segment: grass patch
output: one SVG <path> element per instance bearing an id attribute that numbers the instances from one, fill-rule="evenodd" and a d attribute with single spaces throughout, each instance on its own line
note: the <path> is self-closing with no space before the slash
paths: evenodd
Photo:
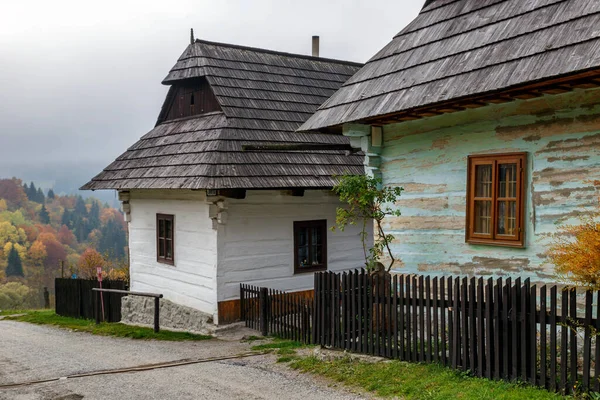
<path id="1" fill-rule="evenodd" d="M 130 338 L 135 339 L 147 339 L 174 341 L 191 341 L 212 339 L 212 336 L 201 335 L 184 332 L 177 332 L 162 330 L 158 333 L 154 333 L 153 329 L 149 328 L 125 325 L 118 323 L 103 323 L 96 325 L 94 320 L 78 319 L 56 315 L 53 310 L 44 310 L 40 311 L 26 311 L 25 315 L 17 317 L 8 317 L 5 319 L 44 325 L 50 325 L 82 332 L 86 332 L 98 335 Z"/>
<path id="2" fill-rule="evenodd" d="M 397 361 L 370 363 L 345 358 L 331 361 L 322 361 L 314 357 L 307 357 L 300 359 L 292 360 L 290 366 L 301 371 L 321 375 L 342 383 L 360 387 L 379 396 L 386 397 L 399 397 L 405 399 L 473 399 L 482 400 L 486 399 L 503 400 L 526 399 L 530 400 L 557 399 L 562 397 L 545 390 L 518 384 L 470 377 L 465 374 L 434 364 L 415 364 Z"/>

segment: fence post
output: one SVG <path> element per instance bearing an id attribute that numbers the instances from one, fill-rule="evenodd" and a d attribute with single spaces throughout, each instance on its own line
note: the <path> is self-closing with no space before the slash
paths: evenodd
<path id="1" fill-rule="evenodd" d="M 50 304 L 48 288 L 46 287 L 44 287 L 44 294 L 43 292 L 44 298 L 44 308 L 48 309 L 49 307 L 50 309 Z"/>
<path id="2" fill-rule="evenodd" d="M 157 333 L 159 332 L 159 326 L 160 306 L 160 299 L 159 297 L 155 297 L 154 302 L 154 332 Z"/>
<path id="3" fill-rule="evenodd" d="M 100 322 L 100 314 L 99 309 L 100 307 L 99 302 L 100 296 L 100 292 L 96 291 L 95 294 L 94 298 L 94 303 L 95 305 L 94 310 L 96 322 L 96 324 L 99 324 Z M 94 291 L 91 292 L 94 293 Z"/>
<path id="4" fill-rule="evenodd" d="M 245 308 L 245 293 L 243 284 L 240 284 L 240 318 L 242 321 L 246 321 Z"/>
<path id="5" fill-rule="evenodd" d="M 264 336 L 268 335 L 268 303 L 267 305 L 268 299 L 268 288 L 260 288 L 259 298 L 260 320 L 260 330 L 262 335 Z"/>

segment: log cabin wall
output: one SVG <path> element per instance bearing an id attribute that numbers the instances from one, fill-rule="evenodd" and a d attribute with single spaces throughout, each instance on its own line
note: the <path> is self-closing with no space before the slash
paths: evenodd
<path id="1" fill-rule="evenodd" d="M 396 205 L 403 215 L 385 220 L 385 229 L 397 237 L 392 249 L 401 259 L 397 266 L 398 272 L 409 273 L 417 272 L 487 276 L 519 275 L 537 281 L 553 280 L 553 266 L 545 263 L 544 252 L 557 223 L 568 221 L 574 222 L 577 215 L 597 205 L 597 193 L 587 180 L 600 179 L 600 89 L 591 89 L 486 107 L 407 122 L 384 126 L 384 143 L 381 156 L 381 172 L 385 185 L 403 186 L 405 191 Z M 509 152 L 527 152 L 525 207 L 525 249 L 465 244 L 467 156 L 471 155 Z"/>

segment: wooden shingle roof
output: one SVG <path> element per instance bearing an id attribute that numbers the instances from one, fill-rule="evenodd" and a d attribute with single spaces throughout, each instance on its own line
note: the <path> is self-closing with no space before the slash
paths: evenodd
<path id="1" fill-rule="evenodd" d="M 187 48 L 164 80 L 164 84 L 171 85 L 192 78 L 205 78 L 223 111 L 166 121 L 168 98 L 163 107 L 156 127 L 145 135 L 81 189 L 224 189 L 309 188 L 332 188 L 335 175 L 363 174 L 363 155 L 349 152 L 349 140 L 341 135 L 314 133 L 296 133 L 297 128 L 331 95 L 360 68 L 360 64 L 197 40 Z"/>
<path id="2" fill-rule="evenodd" d="M 600 68 L 600 1 L 574 0 L 436 0 L 427 2 L 420 14 L 333 95 L 319 109 L 300 129 L 307 130 L 336 126 L 348 122 L 367 121 L 375 117 L 403 113 L 429 106 L 444 104 L 488 93 L 496 93 L 525 85 L 573 75 Z"/>

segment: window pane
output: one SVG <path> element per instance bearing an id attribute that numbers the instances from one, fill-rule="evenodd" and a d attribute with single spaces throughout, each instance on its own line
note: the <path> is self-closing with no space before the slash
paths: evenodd
<path id="1" fill-rule="evenodd" d="M 165 257 L 165 240 L 160 238 L 159 237 L 158 244 L 158 252 L 159 257 Z"/>
<path id="2" fill-rule="evenodd" d="M 160 237 L 164 237 L 165 235 L 165 220 L 163 219 L 159 219 L 159 223 L 158 236 Z"/>
<path id="3" fill-rule="evenodd" d="M 299 246 L 298 249 L 298 255 L 297 253 L 298 260 L 298 264 L 300 267 L 304 267 L 309 266 L 308 253 L 308 245 L 304 246 Z"/>
<path id="4" fill-rule="evenodd" d="M 172 239 L 172 229 L 173 225 L 171 220 L 165 220 L 165 232 L 166 238 Z"/>
<path id="5" fill-rule="evenodd" d="M 477 165 L 476 168 L 476 197 L 491 197 L 492 193 L 492 165 Z"/>
<path id="6" fill-rule="evenodd" d="M 307 246 L 308 244 L 308 228 L 300 228 L 298 231 L 298 245 L 301 246 Z"/>
<path id="7" fill-rule="evenodd" d="M 491 234 L 491 201 L 475 201 L 475 233 L 482 234 Z"/>
<path id="8" fill-rule="evenodd" d="M 313 244 L 311 248 L 311 265 L 318 265 L 322 263 L 322 246 Z"/>
<path id="9" fill-rule="evenodd" d="M 314 245 L 318 245 L 322 244 L 321 229 L 316 227 L 311 229 L 311 243 Z"/>
<path id="10" fill-rule="evenodd" d="M 173 259 L 173 244 L 172 240 L 166 240 L 166 259 Z"/>
<path id="11" fill-rule="evenodd" d="M 503 198 L 512 198 L 516 197 L 516 189 L 517 185 L 516 178 L 517 164 L 500 164 L 498 174 L 498 184 L 499 192 L 498 197 Z"/>
<path id="12" fill-rule="evenodd" d="M 499 202 L 498 213 L 498 234 L 505 235 L 516 235 L 516 201 L 503 201 Z"/>

